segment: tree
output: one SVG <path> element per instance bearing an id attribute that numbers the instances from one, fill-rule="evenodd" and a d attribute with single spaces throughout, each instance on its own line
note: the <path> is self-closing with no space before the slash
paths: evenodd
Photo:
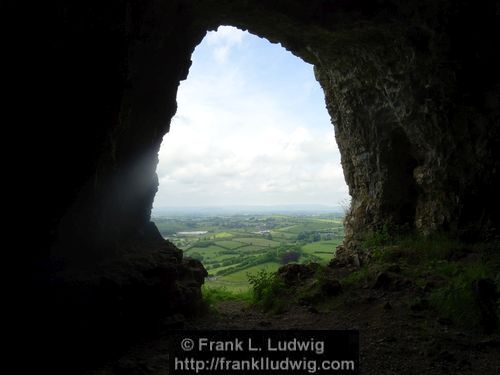
<path id="1" fill-rule="evenodd" d="M 204 257 L 199 253 L 198 252 L 194 252 L 188 255 L 190 256 L 190 257 L 194 259 L 196 259 L 200 261 L 203 261 Z"/>
<path id="2" fill-rule="evenodd" d="M 308 238 L 307 232 L 300 232 L 297 237 L 297 240 L 300 241 L 307 241 L 307 236 Z"/>
<path id="3" fill-rule="evenodd" d="M 281 259 L 282 264 L 287 264 L 291 262 L 295 262 L 299 259 L 301 254 L 299 252 L 295 251 L 289 251 L 282 254 Z"/>

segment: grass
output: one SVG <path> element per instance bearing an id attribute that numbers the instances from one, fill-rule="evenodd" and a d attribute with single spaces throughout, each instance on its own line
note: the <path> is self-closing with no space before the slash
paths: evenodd
<path id="1" fill-rule="evenodd" d="M 310 305 L 316 305 L 323 304 L 327 301 L 331 301 L 332 291 L 338 281 L 331 268 L 315 264 L 307 264 L 305 265 L 312 274 L 304 279 L 286 285 L 281 277 L 275 272 L 270 272 L 261 270 L 254 274 L 250 275 L 249 281 L 252 286 L 253 295 L 252 302 L 255 305 L 260 307 L 265 311 L 269 311 L 275 313 L 280 313 L 293 304 Z M 334 294 L 341 291 L 337 290 Z"/>
<path id="2" fill-rule="evenodd" d="M 432 292 L 429 299 L 433 307 L 443 316 L 449 319 L 455 323 L 470 329 L 476 329 L 487 323 L 483 322 L 485 311 L 482 311 L 482 302 L 477 300 L 477 293 L 474 292 L 474 286 L 477 281 L 488 279 L 493 280 L 495 274 L 483 263 L 477 263 L 466 267 L 458 266 L 445 268 L 446 272 L 442 272 L 447 278 L 447 285 Z"/>
<path id="3" fill-rule="evenodd" d="M 248 274 L 256 273 L 260 270 L 264 270 L 267 272 L 273 272 L 277 270 L 281 265 L 281 264 L 274 262 L 270 262 L 252 266 L 247 268 L 224 276 L 219 276 L 214 280 L 207 280 L 205 285 L 208 287 L 218 288 L 222 287 L 234 292 L 239 292 L 246 291 L 250 290 L 250 285 L 248 279 Z M 216 271 L 218 269 L 210 271 Z"/>
<path id="4" fill-rule="evenodd" d="M 236 249 L 247 245 L 244 243 L 237 241 L 225 240 L 223 241 L 219 241 L 215 242 L 216 245 L 223 248 L 232 249 Z"/>
<path id="5" fill-rule="evenodd" d="M 269 251 L 269 248 L 260 246 L 252 245 L 246 245 L 243 247 L 239 248 L 239 250 L 241 250 L 245 252 L 246 253 L 254 253 L 261 252 L 265 251 L 265 252 Z"/>
<path id="6" fill-rule="evenodd" d="M 314 255 L 320 259 L 320 263 L 328 263 L 333 257 L 335 253 L 336 246 L 338 246 L 341 241 L 332 241 L 320 241 L 312 243 L 307 244 L 301 247 L 304 254 Z"/>
<path id="7" fill-rule="evenodd" d="M 372 275 L 372 273 L 368 266 L 363 266 L 363 267 L 356 271 L 352 272 L 342 280 L 342 285 L 346 286 L 361 285 L 365 284 L 371 279 Z"/>
<path id="8" fill-rule="evenodd" d="M 296 234 L 305 231 L 321 231 L 329 229 L 333 229 L 335 227 L 341 225 L 332 220 L 330 221 L 316 221 L 303 223 L 286 227 L 280 229 L 280 231 L 285 232 Z"/>
<path id="9" fill-rule="evenodd" d="M 396 236 L 392 236 L 385 230 L 368 238 L 363 243 L 364 249 L 370 249 L 376 261 L 383 262 L 392 262 L 400 260 L 404 260 L 409 264 L 419 264 L 431 261 L 443 260 L 447 260 L 452 256 L 457 256 L 465 253 L 470 250 L 468 246 L 454 239 L 441 234 L 425 237 L 416 235 Z"/>
<path id="10" fill-rule="evenodd" d="M 274 262 L 269 262 L 249 267 L 244 270 L 239 271 L 229 275 L 225 276 L 226 279 L 230 281 L 248 281 L 248 274 L 251 274 L 261 270 L 265 270 L 267 272 L 275 272 L 278 268 L 282 266 L 281 264 Z"/>
<path id="11" fill-rule="evenodd" d="M 185 252 L 189 253 L 190 252 L 199 252 L 205 255 L 206 255 L 220 251 L 226 250 L 225 249 L 215 245 L 211 245 L 206 247 L 197 247 L 195 243 L 195 246 L 192 247 L 186 250 Z"/>
<path id="12" fill-rule="evenodd" d="M 229 265 L 216 267 L 212 267 L 214 266 L 212 265 L 216 263 L 210 263 L 204 262 L 208 264 L 205 265 L 207 269 L 208 270 L 210 275 L 212 275 L 216 273 L 218 271 L 226 269 L 231 267 L 234 265 Z M 207 266 L 211 267 L 209 269 L 208 268 Z"/>
<path id="13" fill-rule="evenodd" d="M 322 229 L 339 228 L 338 219 L 325 215 L 298 215 L 235 215 L 228 217 L 184 216 L 172 218 L 159 218 L 155 220 L 163 235 L 182 248 L 186 257 L 190 256 L 199 260 L 205 265 L 210 275 L 204 288 L 207 300 L 239 299 L 242 293 L 248 293 L 251 288 L 249 281 L 248 274 L 256 274 L 263 269 L 267 272 L 275 272 L 281 265 L 278 260 L 279 255 L 293 247 L 300 251 L 300 246 L 297 242 L 297 233 Z M 331 257 L 331 253 L 336 244 L 329 246 L 326 242 L 321 244 L 314 244 L 305 250 L 299 261 L 327 262 Z M 187 236 L 175 235 L 178 231 L 207 231 L 203 235 L 195 236 Z M 254 232 L 268 228 L 272 237 L 258 235 Z"/>
<path id="14" fill-rule="evenodd" d="M 257 238 L 252 237 L 248 238 L 235 238 L 234 241 L 236 241 L 244 243 L 251 245 L 253 245 L 265 247 L 271 247 L 278 246 L 279 242 L 274 241 L 263 238 Z"/>
<path id="15" fill-rule="evenodd" d="M 258 305 L 265 311 L 271 311 L 277 313 L 282 312 L 285 305 L 285 302 L 283 298 L 283 290 L 285 289 L 285 285 L 283 282 L 275 272 L 269 272 L 263 269 L 255 274 L 249 274 L 249 282 L 252 287 L 252 301 L 254 305 Z"/>
<path id="16" fill-rule="evenodd" d="M 342 225 L 342 219 L 333 219 L 319 218 L 315 218 L 317 219 L 312 219 L 313 221 L 320 222 L 326 222 L 335 224 Z"/>
<path id="17" fill-rule="evenodd" d="M 247 272 L 243 278 L 240 271 L 229 276 L 233 276 L 233 281 L 232 285 L 226 285 L 220 282 L 209 282 L 202 286 L 202 292 L 203 298 L 209 306 L 213 306 L 222 301 L 246 301 L 258 306 L 262 307 L 264 311 L 270 311 L 279 312 L 283 303 L 279 304 L 282 294 L 281 292 L 285 286 L 274 271 L 277 269 L 272 265 L 264 268 L 254 267 L 252 269 L 255 273 Z M 246 288 L 237 288 L 238 282 L 245 281 Z M 239 277 L 234 276 L 239 273 Z M 280 266 L 276 264 L 276 267 Z"/>
<path id="18" fill-rule="evenodd" d="M 223 287 L 210 287 L 205 284 L 202 288 L 202 296 L 205 301 L 209 306 L 213 306 L 219 302 L 226 301 L 242 300 L 243 301 L 250 301 L 252 297 L 251 291 L 249 289 L 245 291 L 241 291 L 231 290 L 227 288 Z"/>
<path id="19" fill-rule="evenodd" d="M 228 232 L 218 232 L 212 237 L 215 239 L 221 239 L 234 237 L 232 236 L 234 235 Z"/>
<path id="20" fill-rule="evenodd" d="M 210 288 L 217 289 L 221 288 L 226 289 L 231 292 L 238 293 L 246 292 L 246 291 L 250 290 L 250 285 L 249 287 L 248 281 L 234 282 L 225 280 L 224 278 L 220 278 L 220 279 L 208 281 L 205 282 L 205 285 Z"/>
<path id="21" fill-rule="evenodd" d="M 441 234 L 425 237 L 415 235 L 399 236 L 394 236 L 385 228 L 380 232 L 365 238 L 363 246 L 372 253 L 372 260 L 370 264 L 350 274 L 342 283 L 353 286 L 369 283 L 384 266 L 397 263 L 401 268 L 401 274 L 416 285 L 424 288 L 431 280 L 438 280 L 438 284 L 433 286 L 426 297 L 431 308 L 440 316 L 465 329 L 480 329 L 489 330 L 495 315 L 500 317 L 500 305 L 495 306 L 494 297 L 478 297 L 482 293 L 475 289 L 479 283 L 489 283 L 498 290 L 500 286 L 500 278 L 494 269 L 498 269 L 500 258 L 498 251 L 498 244 L 489 245 L 483 244 L 465 244 L 454 238 L 450 238 Z"/>
<path id="22" fill-rule="evenodd" d="M 184 254 L 189 257 L 192 254 L 198 253 L 203 257 L 202 262 L 203 264 L 210 265 L 218 262 L 219 263 L 225 260 L 229 259 L 234 258 L 235 254 L 224 254 L 224 251 L 228 251 L 226 249 L 216 246 L 210 246 L 204 248 L 192 247 L 184 251 Z"/>
<path id="23" fill-rule="evenodd" d="M 286 240 L 284 241 L 292 240 L 296 239 L 297 236 L 294 234 L 289 233 L 285 232 L 280 230 L 273 230 L 271 233 L 273 237 L 274 240 L 280 240 L 278 241 Z"/>
<path id="24" fill-rule="evenodd" d="M 180 221 L 173 219 L 156 219 L 155 223 L 158 229 L 161 233 L 174 233 L 182 231 L 189 231 L 190 227 L 184 223 Z"/>
<path id="25" fill-rule="evenodd" d="M 485 308 L 474 288 L 480 280 L 492 280 L 498 289 L 500 285 L 500 274 L 493 271 L 500 266 L 500 257 L 497 246 L 469 245 L 443 235 L 424 237 L 411 234 L 400 235 L 386 226 L 379 231 L 366 235 L 361 247 L 370 254 L 369 261 L 359 269 L 338 279 L 345 291 L 340 298 L 326 298 L 321 294 L 322 276 L 326 281 L 332 275 L 318 273 L 313 279 L 293 290 L 286 289 L 274 272 L 282 265 L 276 262 L 255 265 L 206 282 L 203 293 L 205 299 L 210 304 L 228 300 L 241 300 L 250 302 L 266 311 L 281 312 L 289 303 L 294 303 L 301 299 L 310 299 L 312 303 L 346 303 L 355 299 L 365 287 L 373 284 L 381 272 L 399 272 L 399 277 L 409 281 L 409 285 L 419 287 L 426 292 L 421 298 L 428 305 L 429 313 L 433 320 L 437 316 L 447 318 L 457 326 L 466 329 L 477 329 L 485 324 Z M 244 234 L 234 235 L 231 239 L 217 241 L 215 246 L 190 249 L 206 256 L 208 261 L 220 260 L 222 248 L 237 249 L 242 260 L 252 256 L 259 256 L 274 249 L 287 236 L 292 236 L 297 224 L 272 231 L 274 242 L 260 237 L 250 237 Z M 331 259 L 339 240 L 330 240 L 306 244 L 301 247 L 305 258 L 314 259 L 324 264 Z M 332 227 L 331 221 L 319 221 L 300 226 L 300 232 L 324 225 Z M 493 263 L 488 257 L 496 259 L 497 263 Z M 247 246 L 235 247 L 238 243 Z M 215 271 L 225 268 L 221 267 L 210 271 Z M 428 288 L 430 282 L 435 285 Z"/>

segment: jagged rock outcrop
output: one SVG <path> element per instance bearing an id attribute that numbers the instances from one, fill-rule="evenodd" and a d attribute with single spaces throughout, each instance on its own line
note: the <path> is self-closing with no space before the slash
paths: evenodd
<path id="1" fill-rule="evenodd" d="M 155 241 L 151 238 L 140 245 L 140 249 L 97 262 L 91 268 L 54 264 L 34 275 L 34 292 L 30 320 L 39 324 L 30 332 L 33 336 L 30 346 L 37 349 L 32 358 L 39 368 L 46 368 L 55 373 L 78 372 L 78 368 L 98 365 L 99 361 L 123 350 L 131 343 L 144 337 L 172 327 L 170 322 L 178 316 L 193 317 L 205 311 L 206 307 L 201 297 L 201 288 L 207 273 L 199 261 L 183 257 L 182 252 L 169 242 L 165 241 L 153 226 L 157 234 Z"/>
<path id="2" fill-rule="evenodd" d="M 158 149 L 176 108 L 175 97 L 179 81 L 186 78 L 190 64 L 190 55 L 207 31 L 221 24 L 235 25 L 277 42 L 315 67 L 316 75 L 325 92 L 327 107 L 332 117 L 345 175 L 352 199 L 352 206 L 346 224 L 347 246 L 358 234 L 384 226 L 414 228 L 425 234 L 443 230 L 474 239 L 498 231 L 498 211 L 481 201 L 494 201 L 499 182 L 498 171 L 499 115 L 498 78 L 498 25 L 493 5 L 489 3 L 438 1 L 411 2 L 385 1 L 376 2 L 356 1 L 205 1 L 155 1 L 142 5 L 125 2 L 113 3 L 120 11 L 94 19 L 92 9 L 98 13 L 102 5 L 68 5 L 63 25 L 74 34 L 60 35 L 54 55 L 63 53 L 67 65 L 82 73 L 77 82 L 56 81 L 64 92 L 80 91 L 71 99 L 61 98 L 67 119 L 82 125 L 86 149 L 78 150 L 88 158 L 74 158 L 75 171 L 56 177 L 58 210 L 50 210 L 56 242 L 52 252 L 79 263 L 87 259 L 121 252 L 122 244 L 141 240 L 143 227 L 149 224 L 150 210 L 158 184 L 155 173 Z M 52 158 L 58 160 L 66 145 Z M 56 172 L 59 164 L 51 160 Z M 91 96 L 92 106 L 86 106 Z"/>

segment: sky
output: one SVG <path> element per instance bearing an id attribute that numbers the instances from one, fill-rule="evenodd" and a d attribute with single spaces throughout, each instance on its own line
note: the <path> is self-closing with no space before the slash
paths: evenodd
<path id="1" fill-rule="evenodd" d="M 157 170 L 160 184 L 153 208 L 170 207 L 195 207 L 259 205 L 317 204 L 337 206 L 346 200 L 348 196 L 332 125 L 325 106 L 324 95 L 314 76 L 313 67 L 284 49 L 282 46 L 229 26 L 222 26 L 215 32 L 209 32 L 194 52 L 188 78 L 180 84 L 177 98 L 178 110 L 162 143 Z"/>

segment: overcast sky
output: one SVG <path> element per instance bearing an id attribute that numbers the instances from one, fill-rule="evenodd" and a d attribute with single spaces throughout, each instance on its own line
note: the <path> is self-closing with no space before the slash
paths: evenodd
<path id="1" fill-rule="evenodd" d="M 186 81 L 181 82 L 177 96 L 178 110 L 172 121 L 170 131 L 164 138 L 159 156 L 160 160 L 157 170 L 160 186 L 153 207 L 181 206 L 270 205 L 295 204 L 312 204 L 337 205 L 348 197 L 333 129 L 324 102 L 324 95 L 313 74 L 313 68 L 278 45 L 232 27 L 220 27 L 217 32 L 209 32 L 192 56 L 193 63 Z"/>

